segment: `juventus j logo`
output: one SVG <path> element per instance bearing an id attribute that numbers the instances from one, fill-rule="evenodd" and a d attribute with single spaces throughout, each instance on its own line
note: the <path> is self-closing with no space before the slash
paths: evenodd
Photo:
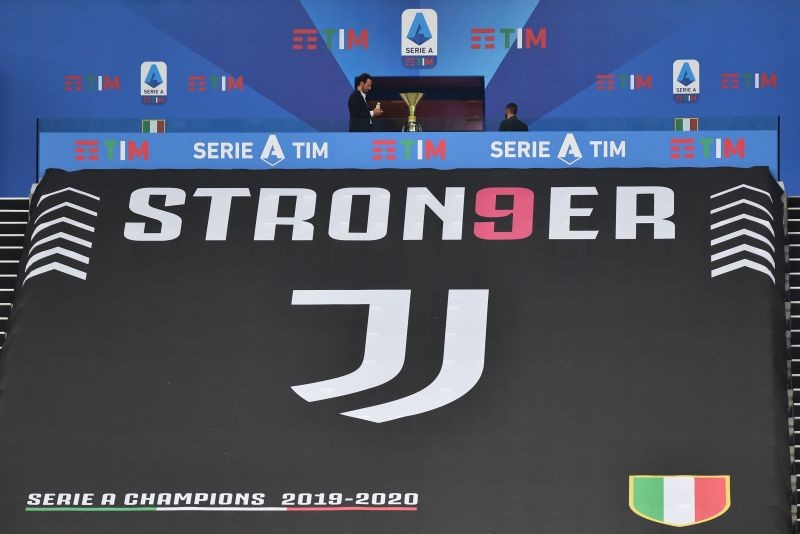
<path id="1" fill-rule="evenodd" d="M 403 366 L 405 358 L 411 290 L 294 290 L 292 300 L 292 305 L 369 305 L 366 340 L 363 359 L 359 367 L 349 374 L 322 381 L 291 387 L 299 396 L 309 402 L 344 396 L 383 385 L 398 375 Z M 425 388 L 408 396 L 385 403 L 343 413 L 342 415 L 380 423 L 431 411 L 453 402 L 471 390 L 479 380 L 483 370 L 489 291 L 485 290 L 449 290 L 442 367 L 435 379 Z"/>

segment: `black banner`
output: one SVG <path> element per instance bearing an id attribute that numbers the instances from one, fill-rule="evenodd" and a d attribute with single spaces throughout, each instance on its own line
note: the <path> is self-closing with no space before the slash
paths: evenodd
<path id="1" fill-rule="evenodd" d="M 33 197 L 29 229 L 3 359 L 0 405 L 0 531 L 4 533 L 386 533 L 648 533 L 692 524 L 696 533 L 789 533 L 790 527 L 782 191 L 765 169 L 699 169 L 320 171 L 49 171 Z"/>

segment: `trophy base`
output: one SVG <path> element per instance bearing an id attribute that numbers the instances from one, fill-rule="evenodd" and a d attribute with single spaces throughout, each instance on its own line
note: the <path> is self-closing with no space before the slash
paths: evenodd
<path id="1" fill-rule="evenodd" d="M 422 127 L 420 123 L 414 122 L 413 123 L 409 122 L 409 123 L 404 124 L 402 128 L 402 132 L 422 132 Z"/>

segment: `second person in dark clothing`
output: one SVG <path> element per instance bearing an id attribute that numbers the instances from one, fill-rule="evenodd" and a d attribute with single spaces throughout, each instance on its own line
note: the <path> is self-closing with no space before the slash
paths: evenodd
<path id="1" fill-rule="evenodd" d="M 505 119 L 500 123 L 499 131 L 529 131 L 528 125 L 518 119 L 517 116 L 518 106 L 514 103 L 508 103 L 505 108 Z"/>

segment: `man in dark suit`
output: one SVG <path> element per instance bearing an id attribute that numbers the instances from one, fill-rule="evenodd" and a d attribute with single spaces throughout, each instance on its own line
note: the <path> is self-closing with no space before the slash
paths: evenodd
<path id="1" fill-rule="evenodd" d="M 349 132 L 368 132 L 372 131 L 372 118 L 379 116 L 383 113 L 378 104 L 373 111 L 369 109 L 366 99 L 366 94 L 371 90 L 372 84 L 372 79 L 370 75 L 366 73 L 361 73 L 355 80 L 355 89 L 351 94 L 348 100 L 348 105 L 350 117 L 349 128 Z"/>
<path id="2" fill-rule="evenodd" d="M 500 123 L 499 131 L 529 131 L 528 125 L 518 119 L 517 116 L 518 106 L 514 103 L 508 103 L 505 108 L 505 119 Z"/>

